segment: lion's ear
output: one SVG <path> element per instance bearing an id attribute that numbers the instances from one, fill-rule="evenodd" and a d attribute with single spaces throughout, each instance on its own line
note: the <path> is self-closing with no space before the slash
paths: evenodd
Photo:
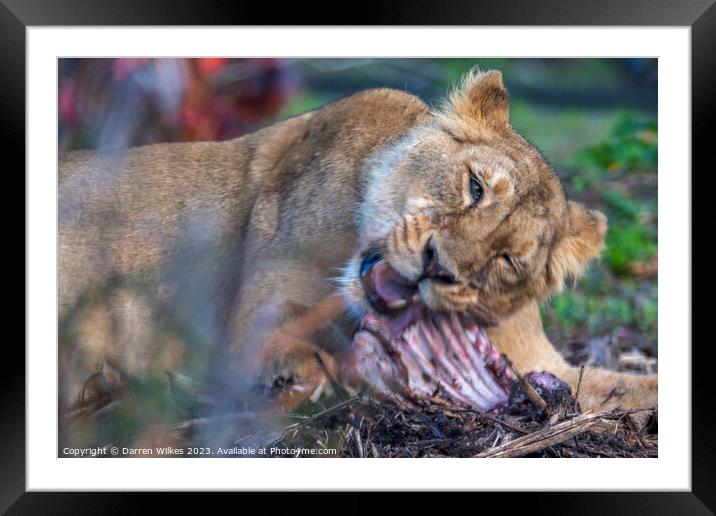
<path id="1" fill-rule="evenodd" d="M 594 210 L 589 210 L 579 203 L 568 201 L 568 216 L 566 232 L 556 244 L 551 254 L 549 265 L 549 277 L 552 289 L 560 289 L 568 278 L 575 278 L 579 277 L 588 263 L 599 255 L 604 245 L 604 239 L 607 229 L 607 219 L 601 212 Z"/>
<path id="2" fill-rule="evenodd" d="M 464 118 L 476 121 L 480 121 L 498 129 L 509 127 L 509 98 L 508 93 L 503 83 L 501 71 L 492 70 L 485 72 L 472 72 L 463 79 L 461 86 L 452 92 L 450 96 L 450 102 L 455 113 Z"/>

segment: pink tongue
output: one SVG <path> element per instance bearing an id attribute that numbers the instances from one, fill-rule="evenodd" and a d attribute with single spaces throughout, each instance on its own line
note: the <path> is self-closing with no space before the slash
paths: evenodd
<path id="1" fill-rule="evenodd" d="M 400 276 L 398 272 L 394 269 L 384 260 L 373 266 L 370 272 L 376 293 L 387 303 L 402 299 L 409 301 L 413 294 L 413 287 L 405 284 L 405 279 Z"/>
<path id="2" fill-rule="evenodd" d="M 408 326 L 418 319 L 425 316 L 426 309 L 420 302 L 410 304 L 407 308 L 393 318 L 388 319 L 387 323 L 391 333 L 391 335 L 396 337 L 401 335 L 405 329 Z"/>

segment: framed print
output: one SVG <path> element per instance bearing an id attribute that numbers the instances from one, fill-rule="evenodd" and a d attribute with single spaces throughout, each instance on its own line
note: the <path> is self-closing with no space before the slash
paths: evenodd
<path id="1" fill-rule="evenodd" d="M 714 7 L 708 2 L 600 5 L 557 2 L 537 12 L 531 4 L 392 8 L 335 24 L 300 26 L 288 11 L 271 14 L 229 3 L 140 6 L 35 2 L 5 2 L 2 11 L 7 156 L 15 153 L 26 169 L 26 347 L 5 397 L 4 508 L 100 512 L 123 495 L 63 491 L 276 491 L 333 490 L 550 491 L 519 499 L 531 509 L 560 496 L 564 512 L 633 511 L 709 513 L 713 506 L 707 367 L 710 357 L 691 341 L 691 167 L 704 155 L 704 131 L 712 103 Z"/>

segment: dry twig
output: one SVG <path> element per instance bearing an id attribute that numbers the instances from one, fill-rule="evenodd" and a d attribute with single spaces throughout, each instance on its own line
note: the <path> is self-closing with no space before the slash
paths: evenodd
<path id="1" fill-rule="evenodd" d="M 588 430 L 598 423 L 607 422 L 603 418 L 607 413 L 585 413 L 563 422 L 553 425 L 498 446 L 487 450 L 475 456 L 481 458 L 518 457 L 537 452 L 554 445 L 560 444 L 567 440 Z"/>
<path id="2" fill-rule="evenodd" d="M 526 394 L 531 401 L 543 412 L 547 409 L 547 404 L 544 399 L 540 396 L 534 388 L 524 377 L 522 373 L 511 361 L 504 353 L 503 356 L 508 365 L 520 382 Z"/>

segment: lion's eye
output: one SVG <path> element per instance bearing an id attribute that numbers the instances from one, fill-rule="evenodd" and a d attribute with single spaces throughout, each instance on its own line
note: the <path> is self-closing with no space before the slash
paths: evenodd
<path id="1" fill-rule="evenodd" d="M 479 204 L 483 197 L 483 190 L 480 184 L 474 176 L 470 176 L 469 189 L 470 187 L 470 194 L 473 201 L 473 206 Z"/>
<path id="2" fill-rule="evenodd" d="M 511 256 L 505 253 L 501 255 L 502 260 L 508 265 L 514 269 L 515 267 L 515 265 L 511 258 Z"/>

